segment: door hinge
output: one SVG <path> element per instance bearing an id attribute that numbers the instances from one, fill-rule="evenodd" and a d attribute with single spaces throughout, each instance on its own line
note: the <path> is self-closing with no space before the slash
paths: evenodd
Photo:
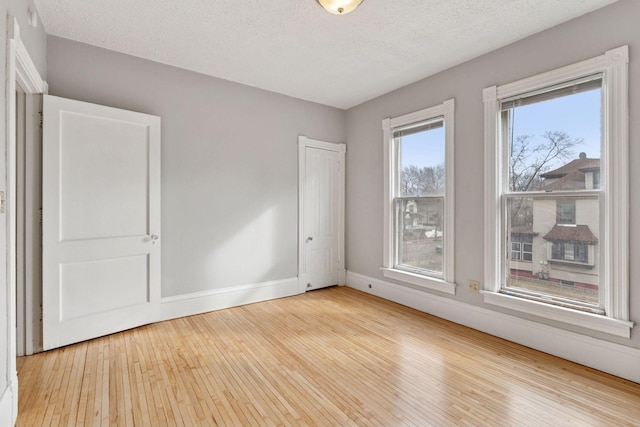
<path id="1" fill-rule="evenodd" d="M 43 112 L 38 112 L 39 118 L 39 125 L 40 129 L 43 129 Z"/>
<path id="2" fill-rule="evenodd" d="M 39 224 L 43 224 L 43 210 L 41 207 L 38 211 L 39 217 Z"/>
<path id="3" fill-rule="evenodd" d="M 5 193 L 4 191 L 0 191 L 0 213 L 5 213 L 5 201 L 6 203 L 5 197 Z"/>

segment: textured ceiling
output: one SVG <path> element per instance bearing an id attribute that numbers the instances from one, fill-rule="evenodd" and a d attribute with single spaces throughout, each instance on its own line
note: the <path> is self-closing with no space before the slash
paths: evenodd
<path id="1" fill-rule="evenodd" d="M 366 0 L 350 15 L 338 16 L 327 13 L 313 0 L 35 0 L 42 21 L 49 34 L 93 45 L 295 97 L 340 108 L 348 108 L 565 21 L 617 1 L 609 0 Z"/>

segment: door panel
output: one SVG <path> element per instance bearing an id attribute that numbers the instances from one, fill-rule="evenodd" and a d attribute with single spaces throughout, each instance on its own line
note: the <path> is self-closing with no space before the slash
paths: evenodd
<path id="1" fill-rule="evenodd" d="M 49 96 L 44 97 L 43 154 L 43 342 L 45 350 L 127 329 L 160 320 L 160 136 L 160 121 L 159 117 Z"/>
<path id="2" fill-rule="evenodd" d="M 106 312 L 120 308 L 125 304 L 138 305 L 148 303 L 149 296 L 148 255 L 137 255 L 128 257 L 65 264 L 61 264 L 60 273 L 61 291 L 60 299 L 61 321 L 66 321 L 94 314 Z"/>
<path id="3" fill-rule="evenodd" d="M 69 240 L 138 235 L 145 234 L 149 228 L 147 210 L 147 197 L 149 172 L 147 161 L 149 150 L 149 140 L 147 136 L 147 126 L 139 123 L 128 123 L 100 117 L 90 117 L 64 111 L 60 115 L 61 137 L 60 155 L 61 241 Z M 99 197 L 93 197 L 97 188 L 101 189 Z M 117 165 L 117 174 L 113 169 L 113 165 Z"/>
<path id="4" fill-rule="evenodd" d="M 338 152 L 310 147 L 305 148 L 305 172 L 304 205 L 305 267 L 308 285 L 307 289 L 315 289 L 338 284 L 338 261 L 336 249 L 339 244 L 338 211 L 339 192 L 338 183 Z"/>

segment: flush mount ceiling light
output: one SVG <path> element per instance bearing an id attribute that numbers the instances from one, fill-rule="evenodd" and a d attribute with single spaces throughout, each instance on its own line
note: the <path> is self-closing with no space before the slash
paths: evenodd
<path id="1" fill-rule="evenodd" d="M 318 3 L 326 10 L 331 13 L 339 15 L 343 15 L 351 12 L 357 8 L 363 0 L 317 0 Z"/>

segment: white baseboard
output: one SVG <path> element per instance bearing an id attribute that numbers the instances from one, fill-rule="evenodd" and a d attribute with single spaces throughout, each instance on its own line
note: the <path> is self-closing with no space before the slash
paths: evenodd
<path id="1" fill-rule="evenodd" d="M 360 290 L 474 329 L 553 355 L 636 382 L 640 384 L 640 350 L 557 328 L 432 294 L 347 271 L 347 286 Z"/>
<path id="2" fill-rule="evenodd" d="M 0 426 L 14 426 L 17 418 L 18 400 L 17 389 L 18 391 L 17 377 L 15 377 L 2 393 L 0 399 Z"/>
<path id="3" fill-rule="evenodd" d="M 182 317 L 263 301 L 295 295 L 299 293 L 297 277 L 281 280 L 271 281 L 207 291 L 162 298 L 161 303 L 161 320 L 167 320 Z"/>

